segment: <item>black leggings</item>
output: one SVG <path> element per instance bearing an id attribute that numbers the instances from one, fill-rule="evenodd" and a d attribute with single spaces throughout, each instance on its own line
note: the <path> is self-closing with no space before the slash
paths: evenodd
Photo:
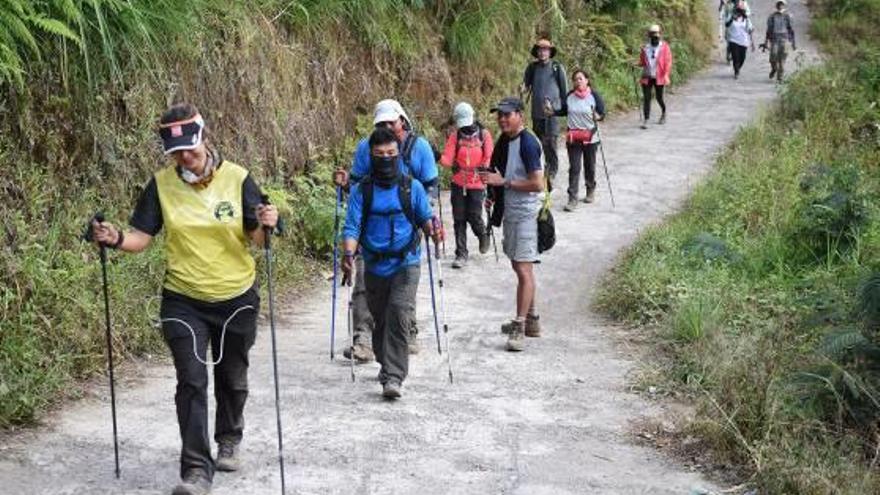
<path id="1" fill-rule="evenodd" d="M 647 84 L 642 84 L 643 96 L 643 113 L 646 121 L 650 118 L 652 91 L 653 88 L 656 96 L 656 99 L 664 115 L 666 112 L 666 108 L 663 95 L 664 95 L 664 85 L 658 85 L 655 78 L 650 78 Z"/>
<path id="2" fill-rule="evenodd" d="M 731 53 L 732 57 L 734 73 L 738 75 L 745 61 L 747 52 L 747 47 L 731 42 L 728 43 L 728 48 Z"/>

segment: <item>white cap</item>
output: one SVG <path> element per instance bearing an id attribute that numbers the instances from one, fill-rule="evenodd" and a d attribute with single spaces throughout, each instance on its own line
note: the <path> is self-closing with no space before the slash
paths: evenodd
<path id="1" fill-rule="evenodd" d="M 381 101 L 376 104 L 374 112 L 374 125 L 384 122 L 390 122 L 395 121 L 402 117 L 407 122 L 405 123 L 412 125 L 407 115 L 398 101 L 391 99 L 387 99 Z"/>
<path id="2" fill-rule="evenodd" d="M 456 127 L 461 128 L 473 125 L 475 114 L 473 107 L 469 104 L 465 102 L 460 102 L 455 107 L 453 113 L 453 117 Z"/>
<path id="3" fill-rule="evenodd" d="M 658 24 L 654 24 L 650 26 L 648 32 L 651 33 L 655 33 L 653 32 L 660 33 L 661 31 L 660 27 Z"/>

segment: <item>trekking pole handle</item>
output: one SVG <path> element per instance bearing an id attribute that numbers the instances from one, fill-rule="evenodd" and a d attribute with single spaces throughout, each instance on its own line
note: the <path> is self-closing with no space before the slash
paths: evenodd
<path id="1" fill-rule="evenodd" d="M 271 249 L 271 238 L 273 229 L 269 227 L 263 226 L 264 230 L 264 248 L 267 250 Z M 262 205 L 271 205 L 271 202 L 269 196 L 265 194 L 261 194 L 261 201 Z"/>

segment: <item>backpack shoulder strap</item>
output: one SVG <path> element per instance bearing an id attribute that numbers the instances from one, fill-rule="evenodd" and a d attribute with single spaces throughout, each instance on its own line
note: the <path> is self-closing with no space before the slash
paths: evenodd
<path id="1" fill-rule="evenodd" d="M 405 164 L 409 170 L 407 175 L 412 172 L 411 165 L 413 148 L 418 138 L 418 136 L 415 131 L 410 131 L 405 140 L 402 147 L 402 153 L 403 159 Z"/>
<path id="2" fill-rule="evenodd" d="M 560 91 L 565 87 L 563 72 L 562 68 L 561 63 L 554 59 L 551 63 L 557 85 Z"/>
<path id="3" fill-rule="evenodd" d="M 359 238 L 359 244 L 363 244 L 368 219 L 372 212 L 372 208 L 374 185 L 371 176 L 367 176 L 360 182 L 360 186 L 362 195 L 362 211 Z"/>
<path id="4" fill-rule="evenodd" d="M 409 222 L 415 230 L 417 227 L 415 217 L 412 205 L 412 184 L 413 178 L 407 174 L 403 174 L 399 180 L 398 192 L 401 209 Z"/>

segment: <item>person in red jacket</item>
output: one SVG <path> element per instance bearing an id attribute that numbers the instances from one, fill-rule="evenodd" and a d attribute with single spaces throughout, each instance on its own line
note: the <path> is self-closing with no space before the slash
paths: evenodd
<path id="1" fill-rule="evenodd" d="M 640 82 L 643 92 L 643 111 L 644 119 L 641 127 L 645 130 L 650 116 L 652 93 L 654 93 L 662 112 L 658 124 L 666 124 L 666 106 L 664 100 L 664 88 L 670 84 L 670 77 L 672 69 L 672 53 L 668 43 L 662 40 L 660 26 L 655 24 L 650 27 L 648 32 L 649 42 L 642 47 L 638 66 L 642 68 L 642 76 Z"/>
<path id="2" fill-rule="evenodd" d="M 470 104 L 463 102 L 455 106 L 453 114 L 454 131 L 449 133 L 440 161 L 442 166 L 452 168 L 453 172 L 451 191 L 456 249 L 452 268 L 463 268 L 468 260 L 467 237 L 467 227 L 469 223 L 473 232 L 479 240 L 479 251 L 484 254 L 488 251 L 490 245 L 488 232 L 482 214 L 486 187 L 478 175 L 478 169 L 488 167 L 493 149 L 493 140 L 490 132 L 475 119 L 475 112 Z"/>

